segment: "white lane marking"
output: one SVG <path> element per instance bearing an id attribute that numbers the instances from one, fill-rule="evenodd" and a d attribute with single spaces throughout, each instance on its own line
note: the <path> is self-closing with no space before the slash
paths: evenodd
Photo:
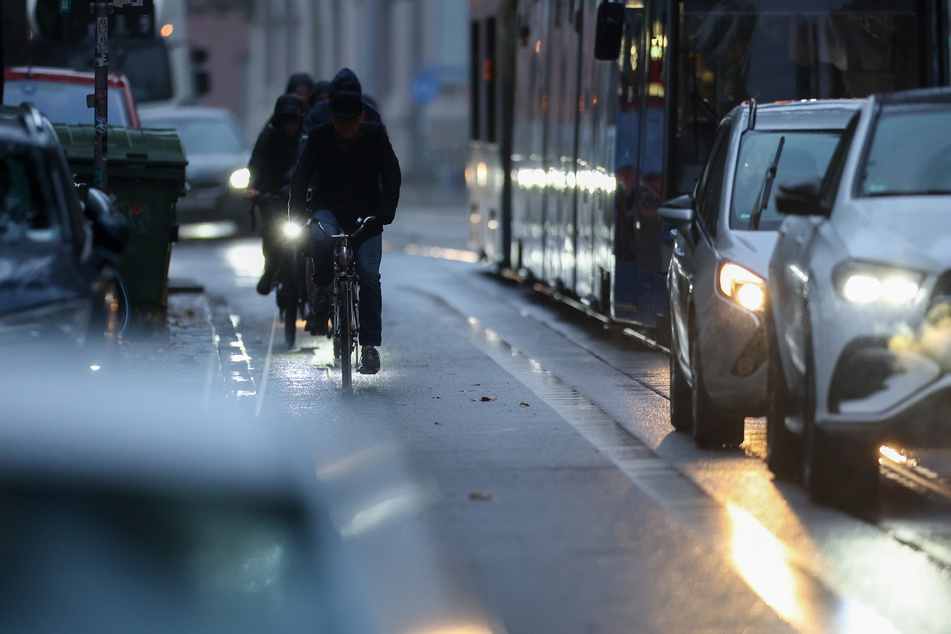
<path id="1" fill-rule="evenodd" d="M 267 386 L 269 373 L 273 352 L 273 347 L 277 325 L 279 317 L 279 310 L 273 318 L 263 369 L 262 377 L 259 388 L 256 395 L 255 418 L 259 417 L 263 407 L 264 399 Z"/>

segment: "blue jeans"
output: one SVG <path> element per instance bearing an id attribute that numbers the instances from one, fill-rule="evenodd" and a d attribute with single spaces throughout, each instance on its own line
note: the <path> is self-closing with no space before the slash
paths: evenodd
<path id="1" fill-rule="evenodd" d="M 378 235 L 364 241 L 355 251 L 355 266 L 359 281 L 359 302 L 358 307 L 360 327 L 359 340 L 361 346 L 381 346 L 382 328 L 382 298 L 380 268 L 382 253 L 382 236 Z M 333 284 L 333 256 L 334 240 L 329 237 L 315 224 L 311 227 L 311 256 L 314 262 L 313 284 L 319 289 L 329 289 Z M 329 232 L 336 233 L 338 225 L 335 216 L 328 210 L 319 210 L 313 213 L 313 218 L 322 222 Z"/>

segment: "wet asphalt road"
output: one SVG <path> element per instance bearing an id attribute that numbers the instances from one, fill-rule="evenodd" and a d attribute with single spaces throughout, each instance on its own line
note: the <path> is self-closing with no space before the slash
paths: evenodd
<path id="1" fill-rule="evenodd" d="M 464 207 L 455 199 L 436 204 L 406 204 L 385 237 L 383 371 L 374 377 L 355 376 L 354 394 L 342 395 L 328 340 L 302 334 L 293 350 L 284 348 L 272 296 L 264 299 L 253 291 L 260 269 L 258 241 L 251 239 L 180 243 L 174 246 L 171 276 L 200 281 L 226 351 L 232 400 L 262 416 L 289 417 L 308 431 L 324 468 L 359 464 L 358 476 L 325 479 L 341 492 L 337 521 L 355 545 L 378 600 L 398 615 L 387 631 L 418 631 L 423 615 L 453 623 L 482 624 L 469 631 L 548 632 L 821 632 L 943 632 L 951 621 L 949 509 L 896 487 L 886 486 L 881 519 L 874 524 L 810 505 L 799 487 L 773 482 L 762 460 L 762 424 L 750 420 L 747 442 L 740 451 L 700 451 L 667 424 L 667 357 L 531 292 L 501 281 L 466 259 Z"/>

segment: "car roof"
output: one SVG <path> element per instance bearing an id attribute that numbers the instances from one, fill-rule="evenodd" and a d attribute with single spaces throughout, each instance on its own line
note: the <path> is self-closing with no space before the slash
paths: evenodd
<path id="1" fill-rule="evenodd" d="M 95 73 L 91 71 L 81 71 L 63 68 L 41 67 L 31 67 L 21 66 L 19 67 L 5 67 L 4 72 L 4 80 L 14 80 L 31 79 L 41 81 L 49 81 L 82 84 L 95 84 Z M 109 84 L 115 87 L 124 86 L 130 86 L 130 82 L 125 75 L 111 71 L 108 75 Z"/>
<path id="2" fill-rule="evenodd" d="M 241 498 L 296 499 L 306 491 L 309 480 L 316 486 L 312 461 L 288 428 L 230 411 L 215 411 L 203 404 L 200 395 L 184 394 L 173 400 L 161 391 L 162 378 L 146 371 L 135 377 L 99 376 L 93 373 L 83 376 L 57 369 L 52 362 L 40 362 L 43 372 L 26 371 L 3 372 L 4 422 L 0 429 L 0 482 L 17 482 L 42 487 L 80 486 L 108 491 Z M 49 399 L 49 386 L 56 385 L 56 399 Z"/>
<path id="3" fill-rule="evenodd" d="M 5 139 L 21 143 L 47 147 L 53 145 L 53 139 L 47 127 L 48 122 L 41 112 L 31 104 L 23 104 L 16 106 L 0 105 L 0 135 Z"/>
<path id="4" fill-rule="evenodd" d="M 788 101 L 764 103 L 746 102 L 734 108 L 734 116 L 742 116 L 750 110 L 752 104 L 756 103 L 752 130 L 836 129 L 844 128 L 851 116 L 860 109 L 865 99 L 822 99 L 814 100 Z"/>
<path id="5" fill-rule="evenodd" d="M 874 95 L 874 99 L 883 104 L 943 103 L 951 101 L 951 88 L 945 87 L 929 88 L 909 90 Z"/>

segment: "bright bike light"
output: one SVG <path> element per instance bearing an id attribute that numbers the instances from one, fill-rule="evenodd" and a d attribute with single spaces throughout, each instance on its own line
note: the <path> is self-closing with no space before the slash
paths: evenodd
<path id="1" fill-rule="evenodd" d="M 290 239 L 296 239 L 300 235 L 302 231 L 302 227 L 300 225 L 293 222 L 287 222 L 283 228 L 283 232 L 285 236 Z"/>
<path id="2" fill-rule="evenodd" d="M 844 299 L 854 303 L 867 304 L 875 302 L 882 302 L 890 304 L 901 304 L 910 302 L 916 297 L 919 289 L 919 282 L 908 276 L 897 273 L 856 272 L 849 274 L 841 288 Z"/>
<path id="3" fill-rule="evenodd" d="M 250 178 L 250 171 L 246 168 L 240 168 L 232 173 L 229 179 L 229 183 L 232 188 L 239 189 L 244 189 L 249 186 Z"/>
<path id="4" fill-rule="evenodd" d="M 722 293 L 742 307 L 748 310 L 755 311 L 761 310 L 764 306 L 766 301 L 766 292 L 764 280 L 741 266 L 730 263 L 721 265 L 719 277 L 719 287 Z"/>

